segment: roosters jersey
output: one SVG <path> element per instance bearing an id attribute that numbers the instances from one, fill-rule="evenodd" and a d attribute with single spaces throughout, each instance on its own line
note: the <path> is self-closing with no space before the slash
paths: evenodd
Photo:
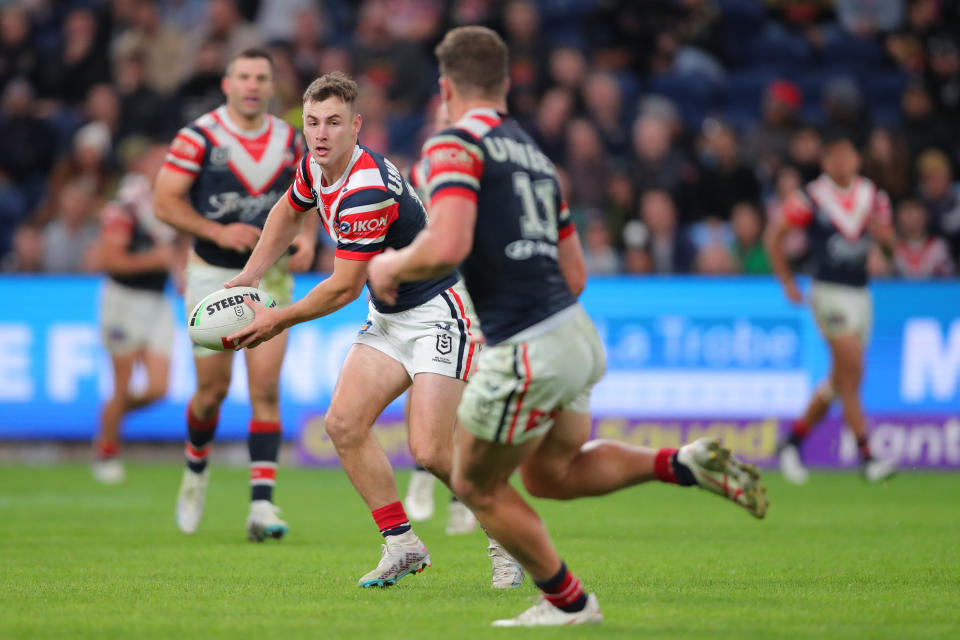
<path id="1" fill-rule="evenodd" d="M 423 173 L 432 208 L 442 198 L 452 195 L 468 198 L 478 204 L 473 250 L 460 267 L 488 344 L 496 344 L 574 304 L 575 299 L 564 278 L 558 263 L 558 242 L 575 232 L 568 208 L 563 200 L 553 164 L 514 120 L 491 109 L 473 109 L 452 127 L 437 134 L 425 143 L 419 168 Z"/>
<path id="2" fill-rule="evenodd" d="M 954 268 L 947 244 L 941 237 L 928 237 L 924 239 L 913 241 L 903 240 L 897 243 L 894 253 L 894 266 L 897 274 L 903 277 L 913 279 L 925 279 L 937 277 L 946 277 L 953 274 Z"/>
<path id="3" fill-rule="evenodd" d="M 195 210 L 208 219 L 224 224 L 241 222 L 262 228 L 273 205 L 280 199 L 291 182 L 298 163 L 303 156 L 303 143 L 300 135 L 290 124 L 269 114 L 260 130 L 242 131 L 230 121 L 225 106 L 205 114 L 178 132 L 166 158 L 165 168 L 185 173 L 195 178 L 190 191 L 190 201 Z M 215 266 L 237 268 L 245 266 L 249 254 L 225 249 L 207 240 L 195 238 L 194 250 L 205 261 Z"/>
<path id="4" fill-rule="evenodd" d="M 124 234 L 128 238 L 127 249 L 131 254 L 149 251 L 159 244 L 171 244 L 177 232 L 155 218 L 152 204 L 153 200 L 150 179 L 140 173 L 130 173 L 123 178 L 118 189 L 116 198 L 105 206 L 101 215 L 102 228 L 111 232 Z M 169 273 L 165 270 L 159 270 L 132 274 L 107 274 L 110 278 L 118 283 L 131 288 L 155 291 L 163 291 Z"/>
<path id="5" fill-rule="evenodd" d="M 321 168 L 309 154 L 299 162 L 294 182 L 286 193 L 291 205 L 300 212 L 315 207 L 323 227 L 336 244 L 335 257 L 344 259 L 368 261 L 386 248 L 400 249 L 410 244 L 426 223 L 426 214 L 422 203 L 396 167 L 387 158 L 356 144 L 345 173 L 333 184 L 324 184 Z M 399 286 L 396 303 L 390 306 L 371 295 L 375 308 L 382 313 L 396 313 L 422 304 L 452 286 L 457 280 L 456 274 L 420 282 L 403 283 Z"/>
<path id="6" fill-rule="evenodd" d="M 798 197 L 792 198 L 784 205 L 784 215 L 789 224 L 806 229 L 815 265 L 814 279 L 852 286 L 866 286 L 868 279 L 866 264 L 872 242 L 866 230 L 873 223 L 891 224 L 890 198 L 869 179 L 857 176 L 848 188 L 842 190 L 827 175 L 822 175 L 805 187 Z"/>

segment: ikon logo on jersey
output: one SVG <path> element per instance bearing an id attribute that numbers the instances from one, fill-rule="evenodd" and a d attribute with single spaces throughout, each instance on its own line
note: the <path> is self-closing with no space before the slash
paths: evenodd
<path id="1" fill-rule="evenodd" d="M 380 216 L 380 217 L 361 220 L 357 220 L 353 222 L 341 221 L 339 227 L 339 231 L 341 235 L 348 235 L 352 233 L 357 235 L 369 233 L 374 231 L 383 230 L 388 226 L 388 216 Z"/>

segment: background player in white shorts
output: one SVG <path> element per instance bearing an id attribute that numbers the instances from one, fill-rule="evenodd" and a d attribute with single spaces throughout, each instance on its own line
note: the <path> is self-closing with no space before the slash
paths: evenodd
<path id="1" fill-rule="evenodd" d="M 800 485 L 807 481 L 808 473 L 801 461 L 800 449 L 805 438 L 821 420 L 837 397 L 841 400 L 845 422 L 856 437 L 864 477 L 873 483 L 891 476 L 897 470 L 893 462 L 873 458 L 868 441 L 867 427 L 860 396 L 865 351 L 873 323 L 872 301 L 868 287 L 867 257 L 876 240 L 892 252 L 894 239 L 889 197 L 871 181 L 859 174 L 860 156 L 853 142 L 845 136 L 826 141 L 822 159 L 823 174 L 789 199 L 784 206 L 783 216 L 771 226 L 768 247 L 771 263 L 789 300 L 799 304 L 804 300 L 785 259 L 782 243 L 791 228 L 806 228 L 815 264 L 810 300 L 816 322 L 830 349 L 831 369 L 829 376 L 818 386 L 802 417 L 793 422 L 789 436 L 779 447 L 780 466 L 787 480 Z"/>
<path id="2" fill-rule="evenodd" d="M 456 431 L 452 487 L 494 537 L 521 562 L 543 593 L 545 599 L 517 617 L 495 623 L 508 626 L 564 625 L 602 621 L 596 597 L 588 595 L 554 550 L 542 521 L 508 481 L 518 467 L 526 487 L 534 496 L 564 499 L 603 494 L 653 479 L 705 488 L 735 501 L 757 517 L 763 517 L 768 504 L 757 472 L 736 460 L 714 440 L 702 439 L 680 449 L 651 450 L 609 441 L 588 441 L 590 433 L 589 392 L 604 372 L 605 358 L 597 332 L 576 299 L 586 280 L 583 256 L 551 162 L 506 113 L 508 48 L 496 33 L 484 27 L 463 27 L 449 31 L 437 49 L 441 73 L 440 89 L 455 125 L 433 136 L 424 146 L 432 220 L 409 247 L 376 257 L 370 267 L 370 281 L 374 294 L 390 301 L 404 282 L 437 277 L 459 266 L 473 299 L 488 346 L 480 353 L 477 373 L 469 382 L 457 415 L 465 428 Z"/>
<path id="3" fill-rule="evenodd" d="M 114 383 L 113 394 L 102 408 L 99 431 L 95 443 L 97 461 L 93 465 L 94 476 L 103 483 L 119 483 L 125 480 L 125 469 L 119 459 L 119 433 L 121 420 L 128 413 L 154 403 L 166 394 L 173 332 L 173 314 L 164 293 L 169 271 L 174 267 L 175 255 L 174 244 L 176 232 L 155 219 L 153 211 L 151 183 L 163 162 L 166 146 L 153 144 L 135 163 L 121 181 L 115 200 L 106 205 L 102 213 L 102 233 L 99 245 L 99 258 L 107 277 L 101 294 L 99 323 L 105 347 L 110 354 Z M 147 378 L 146 387 L 134 395 L 129 388 L 133 369 L 138 362 L 143 365 Z"/>
<path id="4" fill-rule="evenodd" d="M 219 289 L 239 273 L 256 243 L 272 203 L 286 191 L 302 153 L 302 139 L 293 127 L 267 112 L 274 91 L 272 62 L 267 51 L 252 49 L 244 51 L 230 62 L 221 84 L 227 103 L 179 130 L 157 182 L 156 209 L 159 218 L 195 238 L 187 266 L 185 302 L 188 313 L 203 297 Z M 279 379 L 286 343 L 286 334 L 268 345 L 246 353 L 249 394 L 252 411 L 248 439 L 251 467 L 250 510 L 246 524 L 248 538 L 257 542 L 269 537 L 280 538 L 287 532 L 287 524 L 279 519 L 272 501 L 282 432 L 279 409 Z M 195 345 L 193 352 L 198 384 L 187 408 L 186 465 L 177 502 L 176 520 L 183 533 L 194 533 L 201 520 L 209 471 L 207 464 L 221 405 L 229 390 L 234 352 L 215 352 Z M 291 238 L 295 252 L 271 265 L 261 286 L 281 305 L 290 301 L 293 283 L 290 271 L 303 271 L 311 266 L 316 238 L 314 221 L 310 221 L 297 238 Z"/>
<path id="5" fill-rule="evenodd" d="M 386 543 L 378 567 L 360 578 L 359 586 L 389 586 L 430 564 L 430 553 L 414 533 L 400 500 L 390 462 L 371 431 L 375 420 L 392 401 L 409 388 L 409 443 L 416 461 L 447 483 L 449 479 L 456 408 L 478 348 L 469 340 L 473 317 L 471 302 L 455 273 L 402 287 L 389 305 L 374 297 L 370 303 L 369 314 L 343 364 L 326 417 L 326 429 L 337 450 L 342 466 L 366 503 Z M 312 209 L 337 245 L 333 273 L 302 299 L 279 311 L 250 303 L 257 315 L 249 326 L 229 337 L 242 347 L 256 347 L 292 325 L 330 314 L 358 297 L 366 283 L 369 260 L 386 248 L 405 247 L 426 224 L 426 214 L 421 203 L 392 162 L 356 143 L 362 120 L 356 109 L 357 83 L 338 71 L 315 80 L 304 93 L 304 132 L 310 152 L 300 163 L 294 183 L 272 209 L 259 242 L 243 271 L 228 286 L 255 285 L 267 268 L 294 236 L 305 214 Z M 505 586 L 518 584 L 515 570 Z"/>

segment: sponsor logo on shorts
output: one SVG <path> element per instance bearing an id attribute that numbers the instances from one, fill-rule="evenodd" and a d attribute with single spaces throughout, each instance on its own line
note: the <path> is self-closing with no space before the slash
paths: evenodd
<path id="1" fill-rule="evenodd" d="M 437 334 L 436 341 L 436 349 L 439 354 L 444 355 L 450 354 L 453 348 L 452 337 L 448 334 Z"/>

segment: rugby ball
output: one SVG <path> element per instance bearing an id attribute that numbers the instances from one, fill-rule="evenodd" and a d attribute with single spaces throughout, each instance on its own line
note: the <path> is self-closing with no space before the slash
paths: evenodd
<path id="1" fill-rule="evenodd" d="M 262 290 L 252 287 L 234 287 L 216 291 L 206 296 L 193 308 L 188 317 L 188 334 L 192 342 L 208 349 L 220 351 L 227 349 L 234 349 L 235 345 L 226 338 L 251 323 L 256 315 L 253 310 L 245 301 L 244 296 L 249 295 L 260 304 L 266 307 L 274 308 L 278 305 L 273 298 Z"/>

